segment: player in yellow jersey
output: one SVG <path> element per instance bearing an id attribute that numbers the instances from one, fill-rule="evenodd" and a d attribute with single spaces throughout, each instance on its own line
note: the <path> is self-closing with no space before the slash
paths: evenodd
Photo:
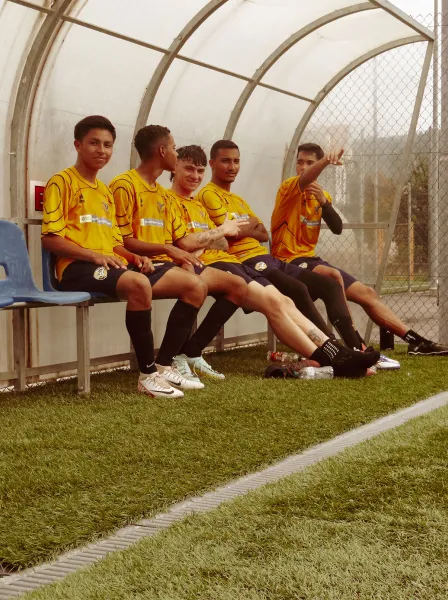
<path id="1" fill-rule="evenodd" d="M 344 291 L 347 299 L 360 305 L 372 320 L 381 327 L 390 331 L 408 343 L 408 353 L 412 355 L 441 356 L 448 355 L 448 348 L 426 339 L 405 325 L 381 300 L 375 290 L 360 282 L 351 275 L 316 256 L 315 249 L 319 238 L 321 218 L 325 221 L 333 233 L 338 234 L 342 233 L 342 221 L 332 205 L 331 197 L 317 182 L 318 177 L 328 165 L 341 165 L 343 150 L 325 155 L 321 147 L 316 144 L 301 144 L 298 149 L 296 167 L 296 176 L 288 179 L 282 183 L 278 191 L 271 222 L 272 238 L 272 252 L 275 257 L 332 279 L 338 283 Z M 387 361 L 385 356 L 384 360 L 387 369 Z"/>
<path id="2" fill-rule="evenodd" d="M 49 180 L 44 193 L 44 201 L 42 231 L 42 245 L 57 256 L 56 270 L 61 289 L 68 291 L 83 291 L 114 296 L 127 301 L 126 324 L 136 355 L 140 370 L 138 391 L 154 397 L 182 397 L 183 393 L 169 385 L 158 373 L 155 366 L 153 338 L 151 328 L 151 286 L 145 274 L 154 270 L 151 261 L 125 249 L 115 218 L 115 208 L 112 193 L 106 185 L 97 179 L 97 172 L 108 163 L 112 155 L 116 132 L 111 122 L 103 116 L 89 116 L 75 126 L 74 133 L 77 158 L 75 165 L 55 175 Z"/>
<path id="3" fill-rule="evenodd" d="M 212 180 L 198 194 L 198 198 L 207 210 L 214 223 L 219 225 L 226 212 L 244 224 L 240 238 L 229 238 L 229 253 L 236 257 L 245 265 L 257 270 L 283 294 L 291 298 L 301 312 L 329 337 L 334 336 L 313 303 L 318 299 L 322 299 L 326 307 L 329 319 L 336 329 L 347 346 L 361 350 L 363 346 L 361 338 L 354 327 L 343 291 L 336 282 L 311 272 L 305 271 L 297 266 L 287 264 L 271 256 L 266 248 L 259 243 L 267 241 L 268 234 L 263 224 L 245 200 L 231 191 L 231 187 L 240 170 L 240 153 L 237 145 L 232 140 L 219 140 L 212 145 L 210 156 L 210 164 L 212 171 Z"/>
<path id="4" fill-rule="evenodd" d="M 203 358 L 201 353 L 241 304 L 247 292 L 247 287 L 243 281 L 237 280 L 236 284 L 224 293 L 220 292 L 222 281 L 221 274 L 205 268 L 197 257 L 173 246 L 173 238 L 177 239 L 187 233 L 167 191 L 156 181 L 164 170 L 172 171 L 175 167 L 177 155 L 173 138 L 167 127 L 148 125 L 137 132 L 134 143 L 141 159 L 139 166 L 115 177 L 110 185 L 114 195 L 118 224 L 127 249 L 138 254 L 151 257 L 156 269 L 160 269 L 162 276 L 153 286 L 153 298 L 179 298 L 170 315 L 165 338 L 173 341 L 168 348 L 161 348 L 157 357 L 157 366 L 162 376 L 172 383 L 180 382 L 183 387 L 201 384 L 197 374 L 216 379 L 224 379 L 224 375 L 214 370 Z M 194 320 L 207 294 L 209 284 L 217 299 L 195 333 L 188 339 Z M 240 225 L 233 221 L 224 229 L 224 233 L 237 233 Z M 193 272 L 178 268 L 175 263 L 192 268 Z M 200 298 L 196 301 L 197 290 L 201 291 Z M 193 266 L 201 276 L 194 273 Z"/>
<path id="5" fill-rule="evenodd" d="M 326 335 L 300 313 L 289 298 L 282 295 L 271 283 L 255 270 L 241 264 L 235 256 L 227 253 L 228 244 L 226 238 L 225 226 L 229 221 L 225 214 L 223 224 L 217 227 L 212 221 L 200 201 L 192 197 L 202 181 L 207 161 L 204 151 L 198 146 L 188 146 L 180 149 L 174 175 L 172 191 L 174 199 L 178 202 L 179 212 L 187 229 L 187 235 L 179 231 L 174 237 L 174 242 L 187 251 L 197 253 L 204 264 L 222 270 L 222 277 L 231 272 L 229 286 L 235 285 L 236 275 L 248 283 L 248 291 L 244 305 L 251 310 L 256 310 L 266 315 L 275 332 L 282 341 L 305 356 L 317 361 L 322 365 L 332 365 L 338 375 L 343 374 L 348 375 L 372 365 L 377 359 L 379 353 L 365 354 L 345 349 L 330 341 Z"/>

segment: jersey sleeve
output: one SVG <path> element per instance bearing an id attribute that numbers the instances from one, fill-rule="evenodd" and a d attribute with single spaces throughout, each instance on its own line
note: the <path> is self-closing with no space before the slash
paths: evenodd
<path id="1" fill-rule="evenodd" d="M 245 207 L 246 212 L 249 217 L 253 217 L 257 219 L 260 224 L 262 224 L 262 220 L 255 214 L 248 203 L 243 199 L 240 200 L 241 204 Z"/>
<path id="2" fill-rule="evenodd" d="M 70 191 L 69 185 L 61 174 L 57 174 L 49 180 L 44 191 L 43 206 L 42 237 L 48 234 L 57 235 L 61 237 L 65 237 L 66 224 L 68 212 L 68 202 Z"/>
<path id="3" fill-rule="evenodd" d="M 332 196 L 328 193 L 330 192 L 324 191 L 324 194 L 328 202 L 328 203 L 332 204 L 333 202 Z"/>
<path id="4" fill-rule="evenodd" d="M 124 179 L 114 179 L 110 184 L 110 188 L 113 195 L 115 210 L 115 220 L 120 238 L 133 237 L 134 233 L 132 223 L 135 199 L 135 195 L 133 187 L 129 182 Z M 114 238 L 117 233 L 114 229 Z"/>
<path id="5" fill-rule="evenodd" d="M 206 209 L 211 219 L 216 226 L 221 225 L 225 220 L 227 209 L 219 195 L 215 191 L 211 190 L 204 189 L 198 194 L 198 198 L 202 204 Z"/>
<path id="6" fill-rule="evenodd" d="M 167 195 L 166 205 L 167 209 L 165 225 L 165 243 L 172 245 L 178 240 L 188 235 L 187 226 L 184 219 L 183 220 L 182 208 L 176 199 L 169 195 Z"/>

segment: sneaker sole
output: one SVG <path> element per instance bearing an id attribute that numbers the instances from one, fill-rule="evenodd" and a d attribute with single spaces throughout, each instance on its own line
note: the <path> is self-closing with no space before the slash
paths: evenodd
<path id="1" fill-rule="evenodd" d="M 154 398 L 158 397 L 173 398 L 180 398 L 184 396 L 184 394 L 180 395 L 175 394 L 172 392 L 153 392 L 149 390 L 140 384 L 138 386 L 138 392 L 139 392 Z"/>
<path id="2" fill-rule="evenodd" d="M 196 370 L 195 372 L 198 377 L 203 377 L 208 379 L 219 380 L 224 380 L 225 378 L 225 376 L 223 375 L 219 376 L 215 375 L 212 375 L 208 373 L 203 372 L 199 372 L 199 374 Z"/>

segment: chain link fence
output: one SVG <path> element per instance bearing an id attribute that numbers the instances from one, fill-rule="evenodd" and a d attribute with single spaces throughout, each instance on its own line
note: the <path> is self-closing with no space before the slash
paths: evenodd
<path id="1" fill-rule="evenodd" d="M 321 257 L 350 272 L 366 284 L 375 286 L 383 255 L 405 147 L 425 56 L 426 44 L 415 43 L 392 50 L 372 59 L 356 69 L 331 91 L 313 116 L 302 137 L 302 142 L 315 142 L 327 149 L 345 148 L 345 167 L 327 169 L 320 182 L 333 196 L 334 203 L 347 227 L 339 238 L 323 229 L 317 251 Z M 439 256 L 444 240 L 439 238 L 440 221 L 448 218 L 446 203 L 439 190 L 439 171 L 445 164 L 439 152 L 440 120 L 439 100 L 442 82 L 440 46 L 436 44 L 435 57 L 426 86 L 405 185 L 401 193 L 401 201 L 380 292 L 384 301 L 407 325 L 432 340 L 441 341 L 441 300 L 439 292 L 443 269 Z M 366 331 L 368 318 L 358 306 L 351 304 L 353 315 L 361 331 Z M 434 30 L 434 15 L 418 16 L 419 22 Z M 379 342 L 379 328 L 374 325 L 371 340 Z M 436 25 L 435 31 L 440 40 L 441 27 Z"/>

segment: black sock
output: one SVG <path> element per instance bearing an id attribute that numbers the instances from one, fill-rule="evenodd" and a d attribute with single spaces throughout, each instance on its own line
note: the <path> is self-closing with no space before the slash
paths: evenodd
<path id="1" fill-rule="evenodd" d="M 188 357 L 193 358 L 201 356 L 202 352 L 218 333 L 222 327 L 239 308 L 236 304 L 225 298 L 222 297 L 217 299 L 194 334 L 185 344 L 181 351 Z"/>
<path id="2" fill-rule="evenodd" d="M 267 273 L 266 278 L 283 294 L 292 299 L 297 309 L 323 332 L 328 337 L 333 336 L 332 332 L 325 321 L 322 317 L 314 303 L 305 283 L 299 281 L 293 277 L 284 273 L 277 269 L 272 269 Z"/>
<path id="3" fill-rule="evenodd" d="M 351 317 L 340 317 L 331 322 L 339 333 L 345 344 L 350 348 L 362 349 L 362 345 L 353 324 Z"/>
<path id="4" fill-rule="evenodd" d="M 126 311 L 125 322 L 136 356 L 139 367 L 141 373 L 150 374 L 156 371 L 154 359 L 154 347 L 153 336 L 151 328 L 151 309 L 139 311 Z"/>
<path id="5" fill-rule="evenodd" d="M 157 356 L 157 363 L 166 366 L 170 366 L 173 361 L 173 357 L 179 353 L 190 333 L 195 320 L 198 313 L 199 309 L 192 305 L 178 300 L 174 306 L 169 316 L 164 337 Z"/>
<path id="6" fill-rule="evenodd" d="M 358 330 L 355 330 L 355 332 L 361 345 L 361 349 L 362 347 L 363 346 L 367 346 L 366 342 L 365 341 L 360 334 Z"/>
<path id="7" fill-rule="evenodd" d="M 427 340 L 415 332 L 411 329 L 401 338 L 408 343 L 420 343 L 425 341 Z"/>
<path id="8" fill-rule="evenodd" d="M 330 340 L 326 340 L 322 346 L 318 347 L 313 353 L 310 358 L 320 363 L 321 366 L 330 366 L 334 358 L 336 357 L 340 350 L 341 349 Z"/>

